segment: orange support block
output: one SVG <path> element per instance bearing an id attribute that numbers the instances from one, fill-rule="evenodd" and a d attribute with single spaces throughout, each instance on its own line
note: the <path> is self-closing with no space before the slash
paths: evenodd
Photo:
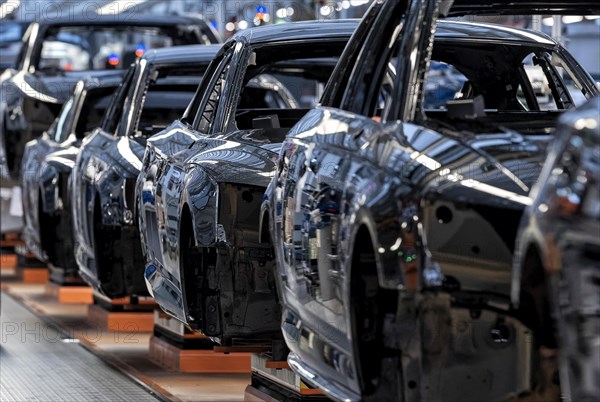
<path id="1" fill-rule="evenodd" d="M 50 282 L 46 286 L 46 293 L 51 296 L 57 298 L 60 303 L 71 304 L 93 304 L 93 295 L 92 288 L 88 286 L 60 286 Z"/>
<path id="2" fill-rule="evenodd" d="M 152 332 L 154 328 L 154 320 L 152 311 L 109 311 L 96 304 L 89 304 L 87 319 L 89 323 L 104 329 L 117 332 L 121 331 L 134 332 Z"/>
<path id="3" fill-rule="evenodd" d="M 22 281 L 28 284 L 47 284 L 49 277 L 49 273 L 48 269 L 44 268 L 20 268 L 21 273 Z"/>
<path id="4" fill-rule="evenodd" d="M 192 349 L 180 349 L 176 346 L 169 343 L 161 338 L 153 336 L 150 341 L 150 348 L 149 352 L 150 358 L 165 368 L 181 372 L 192 373 L 249 373 L 251 370 L 251 353 L 238 353 L 224 354 L 218 353 L 210 349 L 206 350 Z"/>
<path id="5" fill-rule="evenodd" d="M 0 254 L 0 269 L 6 269 L 13 270 L 17 268 L 18 264 L 18 256 L 15 254 Z"/>
<path id="6" fill-rule="evenodd" d="M 289 365 L 287 361 L 281 361 L 267 360 L 265 363 L 265 367 L 271 369 L 289 369 Z"/>

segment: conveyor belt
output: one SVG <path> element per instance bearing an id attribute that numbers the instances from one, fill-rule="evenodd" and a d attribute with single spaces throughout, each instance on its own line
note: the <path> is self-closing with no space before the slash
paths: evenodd
<path id="1" fill-rule="evenodd" d="M 0 341 L 0 401 L 9 402 L 41 401 L 46 402 L 71 401 L 158 401 L 152 395 L 124 375 L 115 370 L 77 343 L 65 343 L 64 338 L 56 328 L 49 326 L 10 297 L 2 293 L 0 318 L 2 337 Z"/>

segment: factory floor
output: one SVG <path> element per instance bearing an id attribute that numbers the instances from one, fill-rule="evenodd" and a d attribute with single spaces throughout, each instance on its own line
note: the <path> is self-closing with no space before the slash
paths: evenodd
<path id="1" fill-rule="evenodd" d="M 0 344 L 0 401 L 154 401 L 159 400 L 182 401 L 244 401 L 244 389 L 250 382 L 250 374 L 219 373 L 203 374 L 190 374 L 167 370 L 148 358 L 148 351 L 151 333 L 114 332 L 91 327 L 86 321 L 88 306 L 84 304 L 68 304 L 60 303 L 45 292 L 45 286 L 8 281 L 2 278 L 1 313 L 2 338 Z"/>

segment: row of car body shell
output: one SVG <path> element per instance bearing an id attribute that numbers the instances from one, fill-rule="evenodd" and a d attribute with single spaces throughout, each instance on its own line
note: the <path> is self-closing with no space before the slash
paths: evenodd
<path id="1" fill-rule="evenodd" d="M 47 51 L 61 43 L 76 47 L 91 56 L 103 43 L 86 43 L 82 36 L 98 41 L 105 40 L 108 35 L 122 35 L 127 39 L 118 46 L 122 52 L 119 69 L 128 68 L 127 58 L 133 61 L 136 56 L 136 35 L 163 39 L 164 45 L 185 45 L 219 43 L 218 34 L 202 19 L 192 17 L 172 16 L 164 18 L 151 15 L 140 14 L 127 16 L 111 15 L 97 15 L 92 18 L 51 18 L 17 25 L 23 32 L 20 49 L 13 66 L 5 70 L 0 77 L 2 92 L 0 98 L 0 111 L 3 123 L 0 127 L 0 147 L 2 147 L 1 173 L 3 178 L 18 180 L 25 143 L 40 136 L 54 120 L 62 105 L 70 97 L 77 82 L 90 76 L 100 77 L 105 74 L 114 74 L 114 70 L 107 70 L 107 66 L 96 66 L 90 59 L 88 68 L 72 69 L 61 69 L 51 64 Z"/>
<path id="2" fill-rule="evenodd" d="M 547 315 L 548 305 L 528 294 L 529 268 L 514 249 L 525 206 L 544 203 L 544 197 L 532 204 L 530 190 L 538 179 L 558 114 L 575 103 L 552 63 L 558 60 L 584 99 L 598 93 L 589 76 L 560 45 L 542 34 L 491 25 L 436 21 L 440 5 L 447 12 L 447 2 L 376 2 L 367 14 L 340 59 L 317 109 L 303 111 L 278 79 L 261 73 L 316 75 L 325 83 L 357 22 L 302 23 L 249 30 L 236 35 L 220 50 L 196 49 L 214 57 L 185 113 L 162 131 L 139 131 L 142 89 L 162 74 L 148 74 L 169 51 L 158 51 L 137 62 L 114 97 L 102 127 L 85 139 L 69 184 L 78 264 L 84 278 L 109 297 L 146 293 L 143 282 L 164 311 L 224 344 L 240 339 L 265 342 L 282 332 L 290 349 L 289 366 L 335 400 L 494 400 L 533 390 L 538 379 L 529 369 L 539 345 L 554 347 Z M 436 101 L 427 104 L 427 67 L 432 60 L 453 66 L 459 73 L 467 113 L 449 98 L 445 109 Z M 542 111 L 521 62 L 531 53 L 549 80 L 557 111 Z M 562 386 L 586 383 L 586 393 L 595 390 L 591 379 L 562 369 Z M 253 85 L 278 106 L 270 107 L 243 99 Z M 562 1 L 531 8 L 539 13 L 568 11 Z M 505 13 L 515 6 L 499 1 L 482 11 Z M 470 1 L 456 1 L 450 15 L 469 13 Z M 586 267 L 574 275 L 580 284 L 598 272 Z M 590 314 L 583 301 L 562 316 Z M 577 12 L 593 14 L 597 6 L 577 3 Z M 593 183 L 594 163 L 588 156 L 587 183 Z M 580 366 L 593 372 L 595 362 L 587 358 Z M 526 235 L 517 250 L 531 250 Z M 540 257 L 541 280 L 549 260 Z M 598 111 L 597 102 L 578 113 Z M 585 137 L 597 151 L 597 137 Z M 588 346 L 596 339 L 592 335 L 581 342 Z M 170 57 L 181 57 L 183 50 L 174 50 Z M 598 259 L 588 253 L 587 266 Z M 475 107 L 482 95 L 485 109 Z M 573 348 L 570 359 L 580 357 Z"/>
<path id="3" fill-rule="evenodd" d="M 63 277 L 77 277 L 77 265 L 74 260 L 70 197 L 67 196 L 69 177 L 82 140 L 86 132 L 97 126 L 108 104 L 108 100 L 122 80 L 122 73 L 116 73 L 100 78 L 92 78 L 78 83 L 71 98 L 66 102 L 59 116 L 48 130 L 41 137 L 26 144 L 23 161 L 21 185 L 23 193 L 24 219 L 24 236 L 29 250 L 35 254 L 37 258 L 65 270 Z"/>

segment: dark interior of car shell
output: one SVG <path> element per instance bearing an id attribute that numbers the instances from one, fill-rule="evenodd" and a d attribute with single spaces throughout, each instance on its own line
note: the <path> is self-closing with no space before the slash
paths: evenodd
<path id="1" fill-rule="evenodd" d="M 76 138 L 79 139 L 83 139 L 85 135 L 99 125 L 109 103 L 111 96 L 115 89 L 115 87 L 107 87 L 105 88 L 89 90 L 83 105 L 75 130 Z"/>
<path id="2" fill-rule="evenodd" d="M 338 58 L 344 48 L 342 43 L 333 42 L 324 46 L 315 47 L 297 46 L 286 48 L 286 52 L 280 52 L 277 46 L 257 49 L 252 58 L 253 63 L 247 70 L 243 83 L 248 84 L 252 78 L 267 74 L 280 82 L 295 100 L 299 107 L 292 107 L 283 105 L 276 108 L 265 102 L 257 101 L 256 90 L 246 85 L 241 95 L 236 114 L 236 124 L 238 129 L 256 129 L 261 130 L 260 136 L 274 143 L 282 142 L 288 132 L 310 109 L 318 100 L 319 95 L 332 73 Z"/>
<path id="3" fill-rule="evenodd" d="M 490 44 L 438 41 L 434 46 L 432 57 L 432 64 L 442 65 L 447 75 L 441 79 L 431 67 L 426 79 L 423 108 L 428 119 L 447 124 L 458 129 L 478 130 L 484 132 L 496 130 L 499 125 L 519 130 L 526 134 L 546 134 L 561 111 L 574 105 L 571 96 L 584 96 L 580 93 L 570 94 L 565 92 L 565 80 L 573 80 L 566 72 L 561 75 L 551 75 L 557 69 L 547 61 L 557 57 L 550 49 L 536 48 L 518 43 L 512 44 Z M 448 105 L 457 100 L 472 100 L 478 97 L 483 101 L 485 112 L 474 115 L 471 108 L 462 108 L 469 113 L 462 114 L 456 112 L 456 103 Z M 463 102 L 464 106 L 474 102 Z"/>

